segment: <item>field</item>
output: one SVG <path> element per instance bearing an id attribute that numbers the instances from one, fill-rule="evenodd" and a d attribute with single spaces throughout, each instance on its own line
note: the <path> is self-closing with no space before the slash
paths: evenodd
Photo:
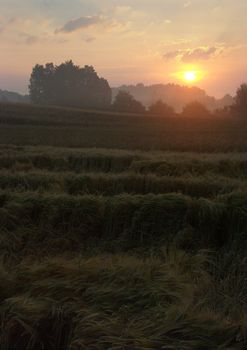
<path id="1" fill-rule="evenodd" d="M 246 263 L 247 235 L 247 122 L 238 120 L 164 119 L 152 116 L 114 114 L 106 112 L 69 110 L 0 104 L 0 282 L 0 350 L 87 350 L 142 350 L 161 349 L 178 350 L 247 349 L 247 267 Z"/>
<path id="2" fill-rule="evenodd" d="M 1 144 L 30 145 L 40 145 L 60 147 L 87 148 L 102 148 L 136 150 L 190 151 L 203 152 L 218 152 L 247 151 L 247 121 L 234 118 L 225 119 L 221 118 L 198 119 L 194 118 L 184 118 L 179 116 L 168 118 L 154 116 L 123 114 L 104 111 L 96 111 L 40 107 L 26 105 L 2 104 L 0 108 L 0 136 Z"/>

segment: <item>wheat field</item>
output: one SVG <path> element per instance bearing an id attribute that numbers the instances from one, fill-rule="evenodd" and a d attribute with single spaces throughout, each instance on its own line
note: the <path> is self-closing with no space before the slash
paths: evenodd
<path id="1" fill-rule="evenodd" d="M 234 120 L 175 120 L 157 118 L 51 108 L 42 108 L 14 105 L 0 105 L 0 255 L 0 300 L 0 350 L 60 350 L 99 349 L 126 350 L 177 349 L 182 350 L 247 349 L 247 270 L 246 266 L 247 230 L 247 157 L 246 122 Z"/>

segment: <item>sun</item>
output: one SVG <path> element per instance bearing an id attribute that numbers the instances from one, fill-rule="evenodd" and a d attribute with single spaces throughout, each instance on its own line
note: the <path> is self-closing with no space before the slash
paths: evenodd
<path id="1" fill-rule="evenodd" d="M 203 79 L 205 78 L 208 73 L 205 70 L 198 67 L 185 66 L 182 70 L 176 72 L 171 74 L 171 76 L 180 81 L 180 82 L 187 83 L 187 85 L 191 85 L 191 84 L 199 82 Z"/>
<path id="2" fill-rule="evenodd" d="M 184 74 L 184 80 L 186 80 L 188 82 L 195 82 L 197 79 L 197 73 L 194 71 L 186 71 Z"/>

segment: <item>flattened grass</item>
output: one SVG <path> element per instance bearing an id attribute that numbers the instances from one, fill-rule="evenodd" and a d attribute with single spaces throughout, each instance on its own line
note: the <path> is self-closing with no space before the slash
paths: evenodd
<path id="1" fill-rule="evenodd" d="M 142 259 L 127 255 L 98 256 L 88 259 L 49 259 L 37 264 L 23 263 L 17 267 L 16 273 L 10 274 L 14 286 L 8 291 L 9 297 L 4 299 L 0 311 L 2 327 L 0 331 L 1 349 L 35 350 L 40 349 L 137 349 L 207 349 L 226 348 L 243 349 L 246 345 L 246 320 L 243 314 L 236 322 L 232 307 L 226 312 L 224 305 L 229 296 L 220 294 L 221 290 L 216 288 L 212 294 L 214 278 L 205 272 L 205 264 L 209 264 L 205 254 L 190 255 L 176 250 L 159 257 Z M 213 293 L 214 299 L 221 297 L 221 302 L 218 306 L 218 311 L 214 310 L 210 302 Z M 225 283 L 222 278 L 221 283 Z"/>

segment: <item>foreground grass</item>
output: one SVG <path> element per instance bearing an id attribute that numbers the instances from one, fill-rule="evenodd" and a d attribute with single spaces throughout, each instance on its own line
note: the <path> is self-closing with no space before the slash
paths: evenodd
<path id="1" fill-rule="evenodd" d="M 246 267 L 247 231 L 247 153 L 224 153 L 210 154 L 94 149 L 75 149 L 5 145 L 0 148 L 0 350 L 124 350 L 213 350 L 242 350 L 247 348 L 247 271 Z"/>
<path id="2" fill-rule="evenodd" d="M 228 177 L 214 176 L 183 176 L 178 177 L 170 176 L 158 176 L 154 174 L 141 174 L 132 172 L 115 174 L 107 173 L 91 173 L 75 174 L 72 172 L 48 172 L 42 171 L 14 172 L 10 174 L 8 171 L 0 171 L 0 189 L 19 192 L 32 191 L 42 193 L 46 192 L 53 193 L 66 193 L 72 195 L 95 194 L 108 196 L 126 193 L 133 194 L 146 194 L 150 193 L 157 194 L 162 194 L 174 192 L 181 193 L 195 197 L 210 197 L 235 191 L 245 190 L 247 187 L 247 181 L 243 179 L 236 180 Z"/>
<path id="3" fill-rule="evenodd" d="M 247 347 L 245 305 L 240 295 L 243 291 L 239 289 L 232 294 L 228 280 L 222 277 L 216 281 L 217 275 L 206 273 L 206 267 L 211 265 L 205 253 L 187 254 L 178 250 L 165 251 L 160 250 L 159 257 L 151 257 L 143 259 L 128 255 L 96 256 L 88 259 L 82 258 L 67 259 L 61 258 L 51 258 L 39 263 L 34 263 L 30 265 L 28 261 L 22 263 L 12 272 L 3 266 L 0 273 L 2 285 L 0 315 L 1 319 L 0 338 L 0 349 L 8 350 L 41 349 L 182 349 L 242 349 Z M 235 281 L 241 280 L 241 275 L 235 275 Z"/>

